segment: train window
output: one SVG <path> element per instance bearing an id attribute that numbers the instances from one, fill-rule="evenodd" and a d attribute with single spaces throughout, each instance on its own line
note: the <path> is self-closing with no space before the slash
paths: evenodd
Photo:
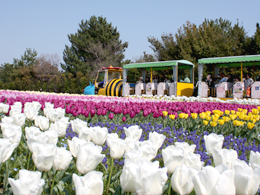
<path id="1" fill-rule="evenodd" d="M 121 77 L 121 72 L 108 72 L 108 81 L 112 80 L 113 79 L 120 79 Z"/>
<path id="2" fill-rule="evenodd" d="M 99 72 L 97 80 L 97 82 L 100 82 L 104 80 L 105 72 Z"/>

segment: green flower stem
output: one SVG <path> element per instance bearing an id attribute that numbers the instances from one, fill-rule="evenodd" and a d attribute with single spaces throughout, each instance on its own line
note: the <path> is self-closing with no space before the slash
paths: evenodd
<path id="1" fill-rule="evenodd" d="M 29 166 L 31 157 L 31 152 L 29 150 L 29 154 L 27 162 L 27 170 L 29 170 Z"/>
<path id="2" fill-rule="evenodd" d="M 171 174 L 169 174 L 169 180 L 168 191 L 168 195 L 172 194 L 171 193 Z"/>
<path id="3" fill-rule="evenodd" d="M 52 195 L 53 190 L 54 186 L 55 178 L 54 180 L 55 176 L 54 178 L 55 172 L 56 172 L 54 168 L 53 169 L 53 178 L 52 182 L 51 187 L 50 195 Z"/>
<path id="4" fill-rule="evenodd" d="M 110 182 L 113 170 L 114 164 L 114 160 L 115 159 L 111 158 L 111 168 L 108 182 L 107 186 L 107 190 L 106 194 L 108 194 L 110 185 Z"/>
<path id="5" fill-rule="evenodd" d="M 9 171 L 10 157 L 6 163 L 6 172 L 4 180 L 3 192 L 5 193 L 7 190 L 8 183 Z"/>

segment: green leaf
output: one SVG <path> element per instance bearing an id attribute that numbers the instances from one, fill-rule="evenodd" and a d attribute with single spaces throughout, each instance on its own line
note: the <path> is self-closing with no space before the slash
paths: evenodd
<path id="1" fill-rule="evenodd" d="M 62 191 L 60 192 L 64 191 L 64 182 L 62 180 L 56 185 L 59 190 L 60 191 Z"/>
<path id="2" fill-rule="evenodd" d="M 55 175 L 55 181 L 58 182 L 60 181 L 67 169 L 61 171 L 57 171 L 59 172 Z"/>

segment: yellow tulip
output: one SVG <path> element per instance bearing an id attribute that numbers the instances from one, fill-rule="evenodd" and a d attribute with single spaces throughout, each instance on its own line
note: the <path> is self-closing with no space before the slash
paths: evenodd
<path id="1" fill-rule="evenodd" d="M 238 117 L 236 116 L 238 115 L 233 114 L 229 115 L 229 116 L 231 120 L 234 120 Z"/>
<path id="2" fill-rule="evenodd" d="M 260 114 L 259 113 L 258 109 L 254 109 L 256 108 L 252 109 L 252 114 L 256 115 Z"/>
<path id="3" fill-rule="evenodd" d="M 218 120 L 218 123 L 221 125 L 223 125 L 225 121 L 223 119 L 219 119 L 221 120 Z"/>
<path id="4" fill-rule="evenodd" d="M 252 121 L 252 123 L 256 123 L 256 120 L 254 119 L 250 121 Z"/>
<path id="5" fill-rule="evenodd" d="M 205 112 L 206 116 L 210 116 L 211 115 L 211 111 L 207 111 Z"/>
<path id="6" fill-rule="evenodd" d="M 207 120 L 203 120 L 203 123 L 205 126 L 208 125 L 208 121 Z"/>
<path id="7" fill-rule="evenodd" d="M 235 111 L 233 110 L 231 110 L 231 114 L 235 114 Z"/>
<path id="8" fill-rule="evenodd" d="M 168 113 L 167 111 L 164 111 L 162 112 L 164 117 L 167 117 Z"/>
<path id="9" fill-rule="evenodd" d="M 186 114 L 184 113 L 180 113 L 179 116 L 179 118 L 183 118 L 182 119 L 186 118 Z"/>
<path id="10" fill-rule="evenodd" d="M 211 116 L 206 116 L 205 120 L 206 119 L 208 121 L 212 120 L 211 119 Z"/>
<path id="11" fill-rule="evenodd" d="M 225 114 L 228 115 L 230 114 L 230 111 L 229 110 L 225 110 Z"/>
<path id="12" fill-rule="evenodd" d="M 242 112 L 243 109 L 242 108 L 238 108 L 238 111 L 241 112 Z"/>
<path id="13" fill-rule="evenodd" d="M 247 114 L 248 110 L 244 109 L 241 111 L 245 114 Z"/>
<path id="14" fill-rule="evenodd" d="M 186 119 L 190 116 L 187 114 L 185 114 L 184 117 Z"/>
<path id="15" fill-rule="evenodd" d="M 201 119 L 205 119 L 206 118 L 206 114 L 203 112 L 199 114 L 199 115 Z"/>
<path id="16" fill-rule="evenodd" d="M 233 121 L 233 125 L 237 126 L 241 126 L 245 124 L 246 123 L 241 121 L 235 120 Z"/>
<path id="17" fill-rule="evenodd" d="M 224 112 L 220 111 L 220 116 L 223 116 L 224 114 Z"/>
<path id="18" fill-rule="evenodd" d="M 169 114 L 169 118 L 173 120 L 174 118 L 175 120 L 175 115 L 171 114 L 170 116 Z"/>
<path id="19" fill-rule="evenodd" d="M 217 125 L 217 122 L 215 122 L 211 121 L 210 124 L 213 128 L 214 127 Z"/>
<path id="20" fill-rule="evenodd" d="M 255 124 L 250 122 L 247 124 L 248 129 L 250 129 L 254 128 Z"/>
<path id="21" fill-rule="evenodd" d="M 191 117 L 194 119 L 196 119 L 198 116 L 198 114 L 196 113 L 191 113 Z"/>
<path id="22" fill-rule="evenodd" d="M 259 121 L 260 120 L 260 116 L 258 115 L 256 115 L 255 118 L 256 121 Z"/>
<path id="23" fill-rule="evenodd" d="M 213 122 L 217 122 L 218 120 L 218 118 L 213 116 L 212 115 L 212 120 Z"/>
<path id="24" fill-rule="evenodd" d="M 240 116 L 238 115 L 244 115 L 244 113 L 238 111 L 237 110 L 236 115 Z"/>
<path id="25" fill-rule="evenodd" d="M 230 118 L 228 117 L 223 117 L 223 120 L 226 122 L 230 121 Z"/>
<path id="26" fill-rule="evenodd" d="M 260 112 L 260 106 L 259 106 L 257 108 Z"/>
<path id="27" fill-rule="evenodd" d="M 218 110 L 213 110 L 213 112 L 212 110 L 213 114 L 218 114 L 219 116 L 221 111 L 219 110 Z"/>
<path id="28" fill-rule="evenodd" d="M 218 114 L 214 114 L 214 117 L 219 118 L 221 116 Z"/>

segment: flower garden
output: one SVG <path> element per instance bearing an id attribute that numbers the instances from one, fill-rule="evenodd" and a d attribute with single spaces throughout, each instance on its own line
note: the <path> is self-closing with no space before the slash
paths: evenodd
<path id="1" fill-rule="evenodd" d="M 117 195 L 131 194 L 259 194 L 260 174 L 260 128 L 260 102 L 256 100 L 234 100 L 225 102 L 217 99 L 207 99 L 180 97 L 114 97 L 92 96 L 11 91 L 0 91 L 0 119 L 1 123 L 0 140 L 0 192 L 4 194 L 113 194 Z"/>

